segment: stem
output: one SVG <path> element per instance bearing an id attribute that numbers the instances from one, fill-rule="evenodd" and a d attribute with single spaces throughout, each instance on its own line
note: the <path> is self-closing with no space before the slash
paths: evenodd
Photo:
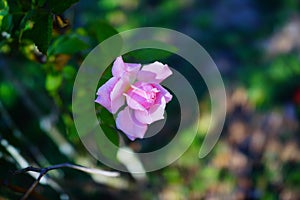
<path id="1" fill-rule="evenodd" d="M 112 172 L 99 169 L 84 167 L 85 166 L 76 165 L 68 163 L 64 163 L 60 164 L 54 165 L 44 168 L 38 168 L 30 166 L 23 169 L 18 170 L 14 172 L 14 174 L 18 174 L 25 173 L 31 171 L 40 173 L 39 177 L 35 180 L 31 186 L 24 195 L 21 199 L 22 200 L 26 200 L 29 196 L 34 190 L 37 186 L 43 176 L 47 174 L 49 171 L 62 168 L 70 168 L 88 173 L 95 174 L 100 174 L 106 176 L 115 177 L 119 176 L 119 173 L 117 172 Z"/>

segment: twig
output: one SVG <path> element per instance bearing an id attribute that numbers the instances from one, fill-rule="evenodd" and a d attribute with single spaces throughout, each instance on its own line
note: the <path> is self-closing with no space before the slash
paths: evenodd
<path id="1" fill-rule="evenodd" d="M 47 172 L 48 171 L 43 171 L 45 172 L 40 173 L 39 177 L 36 179 L 27 191 L 23 196 L 21 199 L 22 200 L 26 200 L 36 187 L 41 179 Z"/>
<path id="2" fill-rule="evenodd" d="M 22 200 L 26 200 L 36 187 L 44 175 L 46 175 L 49 171 L 62 168 L 70 168 L 74 169 L 88 173 L 95 174 L 100 174 L 106 176 L 115 177 L 119 176 L 119 173 L 117 172 L 112 172 L 99 169 L 88 168 L 83 166 L 71 164 L 69 163 L 64 163 L 60 164 L 54 165 L 44 168 L 38 168 L 30 166 L 23 169 L 18 170 L 13 173 L 15 174 L 19 174 L 29 172 L 36 172 L 40 173 L 38 177 L 24 195 L 21 199 Z"/>

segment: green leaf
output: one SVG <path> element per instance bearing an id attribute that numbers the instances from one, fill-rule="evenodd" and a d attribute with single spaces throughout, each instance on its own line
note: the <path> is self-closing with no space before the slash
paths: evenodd
<path id="1" fill-rule="evenodd" d="M 113 128 L 117 127 L 115 125 L 115 121 L 113 116 L 108 110 L 103 107 L 101 107 L 100 112 L 100 118 L 101 124 L 104 124 L 109 126 Z"/>
<path id="2" fill-rule="evenodd" d="M 25 29 L 27 23 L 34 23 L 34 21 L 32 19 L 35 14 L 36 14 L 36 10 L 30 10 L 30 11 L 26 13 L 20 22 L 19 27 L 20 30 Z"/>
<path id="3" fill-rule="evenodd" d="M 101 77 L 99 81 L 99 86 L 103 85 L 103 84 L 109 80 L 111 77 L 112 79 L 112 65 L 110 65 L 110 66 L 106 68 Z"/>
<path id="4" fill-rule="evenodd" d="M 153 61 L 161 60 L 165 59 L 171 56 L 172 54 L 177 52 L 178 50 L 175 46 L 161 42 L 157 41 L 150 40 L 146 40 L 144 41 L 140 41 L 139 44 L 140 45 L 144 47 L 145 46 L 149 47 L 150 48 L 137 49 L 139 50 L 132 51 L 125 55 L 129 56 L 146 63 L 155 62 Z M 161 50 L 164 49 L 166 50 Z"/>
<path id="5" fill-rule="evenodd" d="M 132 51 L 129 53 L 125 55 L 125 57 L 128 56 L 132 57 L 137 60 L 141 61 L 145 63 L 150 63 L 156 61 L 160 61 L 167 58 L 173 54 L 170 52 L 158 49 L 152 49 L 148 48 L 150 49 L 143 49 Z"/>
<path id="6" fill-rule="evenodd" d="M 48 74 L 46 78 L 46 81 L 45 86 L 48 91 L 52 92 L 57 91 L 60 86 L 61 86 L 62 82 L 62 76 L 60 75 L 56 75 Z"/>
<path id="7" fill-rule="evenodd" d="M 2 20 L 1 27 L 1 31 L 3 31 L 10 32 L 10 31 L 12 27 L 12 15 L 8 14 L 9 15 L 4 16 Z"/>
<path id="8" fill-rule="evenodd" d="M 0 85 L 0 97 L 1 101 L 3 101 L 5 105 L 12 106 L 16 101 L 17 94 L 16 93 L 14 87 L 10 84 L 12 83 L 6 82 L 1 82 Z"/>
<path id="9" fill-rule="evenodd" d="M 104 124 L 102 124 L 100 125 L 103 131 L 106 136 L 114 145 L 119 146 L 119 136 L 116 130 Z"/>
<path id="10" fill-rule="evenodd" d="M 117 149 L 118 148 L 113 148 L 113 146 L 104 141 L 103 137 L 107 137 L 111 143 L 112 142 L 115 146 L 119 147 L 119 135 L 115 125 L 115 121 L 112 114 L 103 107 L 101 106 L 96 105 L 96 108 L 100 108 L 100 111 L 98 116 L 100 123 L 100 127 L 104 133 L 105 135 L 106 136 L 98 134 L 96 135 L 96 139 L 97 143 L 102 150 L 101 153 L 106 157 L 112 160 L 116 159 Z"/>
<path id="11" fill-rule="evenodd" d="M 4 16 L 8 14 L 9 8 L 6 3 L 2 0 L 0 0 L 0 15 Z"/>
<path id="12" fill-rule="evenodd" d="M 68 65 L 64 67 L 62 73 L 63 71 L 63 75 L 66 79 L 71 80 L 76 76 L 76 71 L 73 66 Z"/>
<path id="13" fill-rule="evenodd" d="M 80 0 L 62 0 L 64 1 L 58 0 L 48 0 L 47 2 L 50 9 L 54 14 L 60 14 L 64 12 L 64 11 L 70 7 L 75 3 L 79 1 Z"/>
<path id="14" fill-rule="evenodd" d="M 90 34 L 91 35 L 96 38 L 99 43 L 103 41 L 113 35 L 118 34 L 118 31 L 115 29 L 110 25 L 106 22 L 102 20 L 95 20 L 97 21 L 93 21 L 89 24 L 87 29 Z"/>
<path id="15" fill-rule="evenodd" d="M 33 25 L 32 29 L 25 31 L 23 35 L 22 39 L 28 39 L 34 42 L 35 44 L 42 53 L 46 54 L 49 46 L 52 34 L 52 16 L 53 15 L 48 12 L 40 10 L 37 10 L 37 11 L 33 13 L 29 20 L 33 21 Z"/>
<path id="16" fill-rule="evenodd" d="M 46 0 L 37 0 L 37 6 L 41 7 L 45 4 Z"/>
<path id="17" fill-rule="evenodd" d="M 15 13 L 22 12 L 30 10 L 31 6 L 31 1 L 25 1 L 13 0 L 9 0 L 7 1 L 8 5 L 9 9 L 10 9 L 10 13 Z"/>
<path id="18" fill-rule="evenodd" d="M 0 0 L 0 10 L 3 10 L 5 8 L 5 4 L 4 0 Z"/>
<path id="19" fill-rule="evenodd" d="M 66 36 L 58 38 L 49 49 L 49 52 L 48 50 L 49 55 L 64 54 L 73 54 L 80 51 L 87 49 L 89 46 L 88 44 L 81 40 L 78 36 L 74 35 L 70 36 Z"/>

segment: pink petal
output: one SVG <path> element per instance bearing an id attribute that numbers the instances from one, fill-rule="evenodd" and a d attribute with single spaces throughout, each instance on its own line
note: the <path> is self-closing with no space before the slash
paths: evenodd
<path id="1" fill-rule="evenodd" d="M 159 120 L 164 119 L 164 118 L 165 102 L 163 105 L 163 103 L 161 104 L 157 104 L 151 107 L 148 111 L 146 109 L 145 111 L 135 110 L 134 113 L 135 117 L 139 122 L 147 124 L 150 124 L 154 122 Z"/>
<path id="2" fill-rule="evenodd" d="M 111 105 L 111 103 L 110 94 L 118 80 L 117 78 L 113 77 L 110 79 L 98 89 L 97 93 L 98 97 L 96 98 L 95 102 L 98 103 L 104 107 L 109 111 L 112 112 Z"/>
<path id="3" fill-rule="evenodd" d="M 118 111 L 121 106 L 124 105 L 125 101 L 125 97 L 123 95 L 124 92 L 130 88 L 130 85 L 128 80 L 124 78 L 119 78 L 119 79 L 116 83 L 110 94 L 111 104 L 111 112 L 114 114 Z"/>
<path id="4" fill-rule="evenodd" d="M 157 82 L 156 78 L 155 80 L 156 75 L 155 73 L 148 71 L 144 71 L 142 70 L 138 72 L 137 76 L 137 80 L 143 82 Z"/>
<path id="5" fill-rule="evenodd" d="M 165 65 L 161 63 L 156 61 L 157 62 L 155 62 L 151 64 L 146 65 L 140 70 L 143 71 L 151 72 L 155 74 L 156 74 L 155 79 L 152 80 L 152 82 L 156 82 L 159 83 L 161 82 L 172 74 L 172 72 L 169 68 L 168 65 Z"/>
<path id="6" fill-rule="evenodd" d="M 126 101 L 128 106 L 132 109 L 136 110 L 140 110 L 142 111 L 146 109 L 138 102 L 129 95 L 128 94 L 124 94 L 126 97 Z"/>
<path id="7" fill-rule="evenodd" d="M 130 140 L 134 140 L 137 138 L 143 138 L 147 130 L 147 125 L 141 123 L 136 120 L 132 113 L 132 111 L 129 107 L 125 107 L 125 109 L 119 112 L 117 117 L 116 120 L 116 124 L 117 128 L 124 132 Z"/>
<path id="8" fill-rule="evenodd" d="M 125 64 L 121 56 L 120 56 L 116 58 L 113 64 L 112 71 L 113 76 L 116 77 L 121 77 L 125 71 Z"/>
<path id="9" fill-rule="evenodd" d="M 116 77 L 121 77 L 126 76 L 130 78 L 131 79 L 135 79 L 138 72 L 141 66 L 141 64 L 133 63 L 125 63 L 120 55 L 119 57 L 117 57 L 113 64 L 112 71 L 113 76 Z"/>
<path id="10" fill-rule="evenodd" d="M 163 87 L 159 84 L 155 84 L 155 86 L 160 92 L 157 97 L 157 100 L 159 100 L 155 103 L 160 104 L 161 102 L 161 98 L 164 97 L 166 103 L 167 103 L 172 99 L 172 95 Z"/>
<path id="11" fill-rule="evenodd" d="M 127 72 L 136 72 L 136 74 L 139 70 L 141 66 L 141 64 L 133 63 L 124 63 L 126 64 L 125 67 Z"/>

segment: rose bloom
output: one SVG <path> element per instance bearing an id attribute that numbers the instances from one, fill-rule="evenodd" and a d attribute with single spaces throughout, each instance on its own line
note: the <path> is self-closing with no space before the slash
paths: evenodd
<path id="1" fill-rule="evenodd" d="M 141 64 L 129 63 L 124 63 L 122 57 L 118 57 L 113 64 L 112 71 L 113 77 L 98 89 L 97 93 L 98 97 L 95 101 L 100 104 L 113 114 L 117 113 L 122 106 L 126 104 L 126 106 L 117 114 L 116 123 L 117 128 L 123 131 L 131 141 L 137 138 L 143 138 L 147 130 L 149 124 L 164 118 L 164 111 L 167 103 L 172 99 L 172 95 L 160 85 L 162 81 L 172 74 L 172 73 L 168 66 L 158 62 L 146 65 L 141 68 Z"/>

